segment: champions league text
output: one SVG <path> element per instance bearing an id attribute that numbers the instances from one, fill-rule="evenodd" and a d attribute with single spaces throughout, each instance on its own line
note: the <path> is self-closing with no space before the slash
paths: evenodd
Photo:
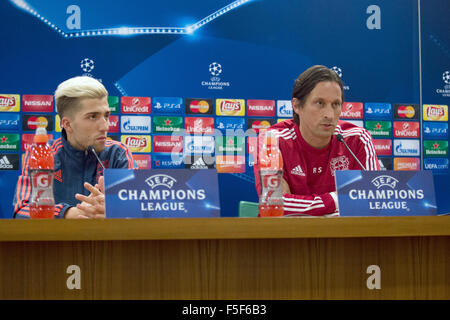
<path id="1" fill-rule="evenodd" d="M 349 197 L 354 200 L 362 199 L 365 200 L 391 200 L 389 201 L 369 201 L 369 208 L 377 210 L 390 209 L 403 209 L 408 210 L 407 203 L 406 201 L 402 201 L 400 200 L 415 199 L 419 199 L 419 200 L 424 198 L 424 191 L 420 189 L 418 190 L 374 190 L 376 191 L 368 190 L 370 191 L 352 189 L 349 193 Z"/>
<path id="2" fill-rule="evenodd" d="M 185 205 L 183 200 L 204 200 L 206 197 L 206 193 L 204 189 L 194 190 L 135 190 L 121 189 L 118 193 L 118 198 L 123 201 L 133 201 L 137 200 L 141 201 L 140 206 L 142 211 L 158 211 L 162 210 L 169 211 L 167 210 L 176 211 L 185 211 Z M 156 202 L 148 202 L 153 200 Z M 162 201 L 169 201 L 167 202 L 160 202 Z"/>

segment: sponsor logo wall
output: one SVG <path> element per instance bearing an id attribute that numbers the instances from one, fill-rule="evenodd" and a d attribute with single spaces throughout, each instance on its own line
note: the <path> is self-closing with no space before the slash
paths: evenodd
<path id="1" fill-rule="evenodd" d="M 185 168 L 198 169 L 215 168 L 221 173 L 242 173 L 252 168 L 254 164 L 251 143 L 259 130 L 267 128 L 274 124 L 291 118 L 293 113 L 291 100 L 272 100 L 229 98 L 214 99 L 208 98 L 154 97 L 126 97 L 110 96 L 108 100 L 111 109 L 109 138 L 120 141 L 130 147 L 140 168 Z M 341 119 L 348 121 L 365 128 L 371 133 L 382 170 L 432 170 L 437 171 L 448 170 L 449 163 L 448 140 L 448 105 L 424 104 L 422 108 L 416 104 L 365 102 L 345 102 L 342 107 Z M 0 151 L 4 157 L 2 170 L 18 170 L 20 156 L 32 143 L 34 133 L 37 127 L 43 127 L 47 129 L 51 139 L 61 137 L 60 121 L 52 95 L 0 94 Z"/>

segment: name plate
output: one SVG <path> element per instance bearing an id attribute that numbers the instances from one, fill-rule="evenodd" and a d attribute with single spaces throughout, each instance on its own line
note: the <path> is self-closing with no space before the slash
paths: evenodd
<path id="1" fill-rule="evenodd" d="M 220 205 L 218 187 L 218 179 L 216 170 L 161 169 L 149 170 L 106 169 L 104 173 L 105 181 L 105 205 L 107 218 L 151 218 L 196 217 L 220 217 Z"/>
<path id="2" fill-rule="evenodd" d="M 433 177 L 431 171 L 373 171 L 345 170 L 335 172 L 336 185 L 337 189 L 340 216 L 420 216 L 437 215 L 437 210 L 435 196 Z"/>

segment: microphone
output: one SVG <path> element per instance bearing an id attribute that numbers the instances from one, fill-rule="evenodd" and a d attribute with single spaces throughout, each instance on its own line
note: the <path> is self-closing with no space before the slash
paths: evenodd
<path id="1" fill-rule="evenodd" d="M 88 146 L 88 151 L 91 151 L 95 156 L 103 169 L 104 171 L 105 169 L 105 168 L 98 156 L 97 153 L 96 153 L 93 145 L 89 145 L 91 146 Z"/>
<path id="2" fill-rule="evenodd" d="M 366 169 L 361 163 L 359 160 L 350 149 L 346 143 L 342 134 L 337 134 L 336 137 L 338 141 L 343 143 L 347 149 L 358 163 L 365 172 L 366 170 Z"/>

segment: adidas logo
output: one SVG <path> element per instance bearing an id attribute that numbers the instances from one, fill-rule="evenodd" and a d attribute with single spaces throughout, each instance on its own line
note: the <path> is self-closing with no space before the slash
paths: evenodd
<path id="1" fill-rule="evenodd" d="M 291 174 L 293 174 L 301 176 L 305 176 L 305 174 L 302 169 L 300 165 L 297 165 L 296 167 L 291 170 Z"/>
<path id="2" fill-rule="evenodd" d="M 208 167 L 206 163 L 205 162 L 202 157 L 200 157 L 192 164 L 191 169 L 208 169 Z"/>
<path id="3" fill-rule="evenodd" d="M 6 156 L 2 156 L 4 157 L 0 159 L 0 169 L 12 169 L 13 167 L 13 165 L 11 164 Z"/>
<path id="4" fill-rule="evenodd" d="M 59 171 L 55 172 L 54 179 L 55 179 L 60 182 L 62 183 L 62 181 L 61 170 L 57 170 Z"/>

